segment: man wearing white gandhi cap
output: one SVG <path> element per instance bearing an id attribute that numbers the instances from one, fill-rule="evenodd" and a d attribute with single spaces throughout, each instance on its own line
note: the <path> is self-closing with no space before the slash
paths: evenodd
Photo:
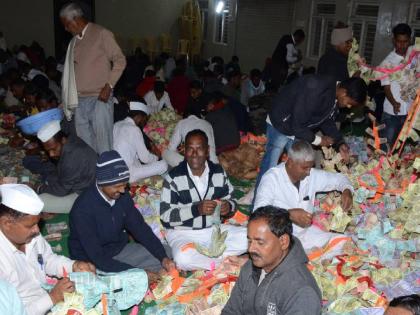
<path id="1" fill-rule="evenodd" d="M 129 167 L 130 177 L 130 183 L 136 182 L 142 179 L 156 175 L 160 175 L 166 172 L 168 167 L 166 162 L 161 159 L 160 152 L 154 149 L 152 154 L 145 144 L 145 138 L 142 129 L 146 124 L 150 113 L 150 107 L 143 101 L 134 101 L 129 103 L 129 116 L 123 120 L 114 124 L 113 135 L 114 149 L 118 152 Z"/>
<path id="2" fill-rule="evenodd" d="M 44 149 L 48 154 L 50 159 L 57 161 L 56 165 L 49 162 L 50 168 L 42 167 L 45 162 L 41 162 L 33 168 L 26 166 L 30 170 L 35 173 L 41 173 L 44 182 L 35 189 L 44 203 L 44 212 L 57 213 L 68 213 L 77 197 L 83 190 L 91 185 L 95 179 L 95 168 L 97 156 L 95 151 L 78 137 L 74 135 L 67 136 L 61 129 L 59 120 L 53 120 L 42 126 L 36 135 L 42 143 Z M 43 174 L 46 168 L 49 170 L 47 174 Z"/>
<path id="3" fill-rule="evenodd" d="M 90 263 L 79 261 L 74 261 L 62 256 L 54 254 L 49 244 L 40 234 L 38 224 L 40 219 L 39 215 L 44 206 L 43 202 L 33 190 L 24 184 L 5 184 L 0 186 L 1 197 L 0 212 L 0 279 L 5 280 L 15 287 L 24 305 L 28 315 L 43 315 L 55 305 L 63 300 L 63 292 L 74 292 L 74 284 L 62 273 L 82 271 L 96 272 L 95 267 Z M 47 281 L 47 276 L 53 276 L 61 278 L 49 293 L 40 286 Z"/>

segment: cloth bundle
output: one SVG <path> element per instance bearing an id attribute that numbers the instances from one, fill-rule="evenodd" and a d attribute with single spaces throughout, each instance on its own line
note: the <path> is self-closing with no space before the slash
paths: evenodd
<path id="1" fill-rule="evenodd" d="M 80 305 L 80 298 L 82 299 L 84 307 L 88 310 L 99 306 L 103 294 L 106 294 L 108 301 L 116 301 L 116 307 L 120 310 L 124 310 L 138 304 L 143 300 L 148 288 L 148 277 L 144 270 L 135 268 L 117 273 L 102 273 L 100 272 L 96 275 L 89 272 L 74 272 L 69 274 L 69 279 L 75 283 L 75 289 L 78 295 L 71 298 L 76 298 L 78 302 L 75 304 Z M 53 314 L 61 314 L 57 312 L 64 306 L 58 303 L 52 310 Z M 44 285 L 45 289 L 50 290 L 53 288 L 53 284 Z"/>
<path id="2" fill-rule="evenodd" d="M 170 139 L 177 123 L 181 120 L 181 116 L 180 116 L 172 109 L 165 108 L 160 111 L 151 115 L 146 126 L 142 129 L 147 135 L 156 145 L 161 153 L 168 147 Z"/>
<path id="3" fill-rule="evenodd" d="M 258 173 L 257 169 L 260 163 L 261 159 L 257 146 L 246 143 L 239 146 L 239 147 L 233 150 L 225 152 L 219 155 L 219 161 L 227 173 L 227 174 L 236 178 L 243 179 L 254 179 L 257 177 Z"/>

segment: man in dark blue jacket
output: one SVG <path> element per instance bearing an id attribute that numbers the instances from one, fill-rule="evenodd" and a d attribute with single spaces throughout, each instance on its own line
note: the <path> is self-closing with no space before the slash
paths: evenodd
<path id="1" fill-rule="evenodd" d="M 267 170 L 277 165 L 284 148 L 289 149 L 295 139 L 304 140 L 316 146 L 334 146 L 342 155 L 344 159 L 348 159 L 349 150 L 336 126 L 335 121 L 339 108 L 350 108 L 364 105 L 367 95 L 367 85 L 361 78 L 351 78 L 337 83 L 333 78 L 319 75 L 306 75 L 283 87 L 279 93 L 273 100 L 271 110 L 267 119 L 267 138 L 266 151 L 260 166 L 260 171 L 257 178 L 256 190 L 262 177 Z M 323 137 L 315 134 L 318 130 L 322 131 Z"/>
<path id="2" fill-rule="evenodd" d="M 135 206 L 126 188 L 129 178 L 129 169 L 117 151 L 107 151 L 101 154 L 96 165 L 96 183 L 81 194 L 76 201 L 70 213 L 70 225 L 69 248 L 71 257 L 83 257 L 83 260 L 90 261 L 99 269 L 106 272 L 118 272 L 133 268 L 139 268 L 154 272 L 160 270 L 162 265 L 167 272 L 176 266 L 168 257 L 162 244 L 145 222 L 142 216 Z M 129 243 L 127 231 L 131 234 L 138 243 Z"/>

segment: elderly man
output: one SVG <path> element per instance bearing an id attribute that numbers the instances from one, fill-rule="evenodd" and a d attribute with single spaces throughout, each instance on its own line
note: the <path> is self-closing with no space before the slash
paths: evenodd
<path id="1" fill-rule="evenodd" d="M 43 202 L 32 189 L 25 185 L 19 184 L 5 184 L 0 186 L 2 200 L 0 206 L 0 279 L 8 282 L 15 287 L 24 305 L 28 315 L 43 315 L 55 305 L 63 300 L 64 292 L 74 292 L 74 283 L 65 277 L 64 273 L 69 272 L 88 271 L 95 272 L 95 267 L 91 264 L 80 261 L 74 261 L 62 256 L 54 254 L 49 244 L 39 233 L 39 227 L 40 213 L 44 206 Z M 60 278 L 58 282 L 49 293 L 42 288 L 42 284 L 46 284 L 48 275 Z"/>
<path id="2" fill-rule="evenodd" d="M 185 143 L 185 138 L 187 134 L 191 131 L 196 129 L 201 130 L 205 132 L 209 141 L 209 148 L 210 160 L 214 163 L 218 163 L 218 159 L 216 155 L 216 150 L 213 129 L 210 123 L 203 119 L 198 118 L 196 115 L 191 114 L 189 117 L 182 120 L 178 122 L 171 137 L 171 139 L 167 149 L 163 153 L 163 157 L 171 167 L 175 167 L 185 159 L 178 151 L 179 146 Z"/>
<path id="3" fill-rule="evenodd" d="M 216 208 L 220 203 L 220 217 L 225 218 L 234 215 L 236 203 L 230 199 L 233 189 L 222 167 L 208 160 L 209 156 L 209 148 L 207 134 L 201 130 L 193 130 L 186 135 L 185 142 L 185 160 L 169 172 L 165 179 L 161 198 L 160 211 L 162 223 L 167 230 L 166 238 L 171 248 L 175 262 L 181 270 L 210 269 L 213 263 L 220 263 L 223 257 L 212 259 L 199 253 L 194 249 L 183 250 L 184 246 L 193 241 L 205 245 L 209 245 L 211 241 L 213 218 Z M 239 255 L 246 251 L 246 228 L 221 224 L 221 231 L 228 231 L 225 243 L 227 248 L 222 256 Z"/>
<path id="4" fill-rule="evenodd" d="M 150 111 L 150 108 L 145 104 L 141 102 L 129 102 L 129 113 L 128 117 L 121 121 L 115 123 L 113 132 L 114 136 L 114 148 L 122 157 L 129 168 L 130 174 L 130 183 L 136 182 L 142 179 L 157 175 L 161 175 L 167 171 L 168 166 L 165 160 L 161 160 L 160 154 L 157 149 L 154 151 L 160 155 L 157 156 L 149 151 L 146 146 L 142 129 L 146 125 Z"/>
<path id="5" fill-rule="evenodd" d="M 34 189 L 38 192 L 45 205 L 43 212 L 58 213 L 68 213 L 78 195 L 94 181 L 95 174 L 94 172 L 97 156 L 94 150 L 76 136 L 69 136 L 65 135 L 60 126 L 60 121 L 56 120 L 46 124 L 38 131 L 37 136 L 42 143 L 44 149 L 52 160 L 57 161 L 56 165 L 50 162 L 41 162 L 39 158 L 29 161 L 25 160 L 25 166 L 34 173 L 40 173 L 43 179 L 43 183 Z"/>
<path id="6" fill-rule="evenodd" d="M 349 108 L 361 106 L 365 103 L 367 95 L 367 85 L 361 78 L 353 78 L 337 83 L 333 78 L 316 75 L 305 75 L 284 87 L 273 100 L 271 110 L 267 119 L 267 139 L 266 150 L 260 166 L 260 171 L 257 178 L 256 189 L 258 189 L 259 183 L 265 172 L 272 167 L 277 165 L 284 148 L 288 149 L 295 139 L 305 140 L 316 146 L 334 146 L 342 155 L 346 161 L 349 157 L 349 149 L 337 127 L 335 121 L 339 108 Z M 318 128 L 323 132 L 323 136 L 314 135 Z"/>
<path id="7" fill-rule="evenodd" d="M 321 170 L 314 169 L 315 154 L 311 145 L 304 141 L 297 141 L 291 147 L 288 152 L 288 158 L 286 162 L 270 169 L 263 177 L 260 185 L 256 194 L 254 209 L 264 206 L 271 205 L 289 210 L 291 220 L 294 224 L 294 235 L 300 239 L 305 250 L 311 249 L 313 247 L 321 247 L 338 234 L 324 232 L 315 226 L 311 226 L 312 222 L 312 214 L 315 197 L 318 192 L 326 192 L 336 190 L 342 192 L 341 200 L 343 210 L 350 210 L 352 206 L 353 202 L 352 194 L 353 188 L 346 176 L 338 173 L 332 173 Z"/>
<path id="8" fill-rule="evenodd" d="M 113 104 L 112 99 L 112 90 L 119 79 L 126 65 L 126 60 L 112 33 L 101 26 L 90 22 L 83 16 L 83 12 L 79 5 L 71 3 L 64 6 L 60 12 L 60 18 L 66 30 L 74 36 L 70 43 L 67 51 L 62 80 L 62 97 L 65 114 L 69 121 L 74 113 L 76 131 L 78 136 L 99 153 L 112 149 Z"/>
<path id="9" fill-rule="evenodd" d="M 270 206 L 266 206 L 257 210 L 251 214 L 248 225 L 248 250 L 251 260 L 242 267 L 239 278 L 221 315 L 261 315 L 270 314 L 293 315 L 316 315 L 321 314 L 321 293 L 314 278 L 306 266 L 308 259 L 299 240 L 292 236 L 293 228 L 287 210 Z"/>
<path id="10" fill-rule="evenodd" d="M 347 61 L 349 52 L 352 47 L 353 35 L 352 29 L 343 23 L 340 22 L 336 25 L 331 34 L 331 43 L 332 47 L 320 58 L 318 65 L 318 74 L 327 75 L 333 77 L 335 81 L 342 81 L 348 79 L 349 75 L 347 67 Z"/>
<path id="11" fill-rule="evenodd" d="M 136 208 L 132 199 L 126 189 L 130 176 L 128 167 L 117 151 L 108 151 L 101 154 L 96 165 L 96 183 L 83 192 L 76 201 L 70 213 L 70 226 L 69 247 L 71 258 L 91 261 L 98 269 L 108 272 L 118 272 L 133 268 L 145 269 L 151 278 L 155 278 L 154 272 L 160 270 L 162 265 L 168 271 L 175 267 L 173 261 L 166 255 L 165 250 L 159 239 L 154 235 L 151 229 L 145 222 L 141 214 Z M 128 232 L 132 235 L 138 243 L 129 243 Z"/>

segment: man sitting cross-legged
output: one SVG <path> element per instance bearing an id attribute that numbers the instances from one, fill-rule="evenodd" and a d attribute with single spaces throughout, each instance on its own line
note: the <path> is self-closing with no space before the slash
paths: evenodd
<path id="1" fill-rule="evenodd" d="M 70 213 L 70 225 L 69 248 L 71 257 L 90 261 L 100 270 L 108 272 L 117 272 L 137 267 L 148 271 L 149 280 L 154 279 L 153 272 L 158 271 L 163 267 L 166 271 L 170 271 L 175 266 L 172 260 L 166 255 L 165 250 L 159 239 L 154 235 L 151 229 L 144 220 L 140 212 L 136 209 L 133 201 L 126 189 L 130 176 L 129 169 L 117 151 L 106 151 L 100 155 L 96 167 L 96 182 L 83 192 L 77 199 Z M 129 242 L 128 231 L 137 242 Z"/>
<path id="2" fill-rule="evenodd" d="M 223 256 L 243 254 L 247 249 L 246 228 L 221 224 L 221 231 L 229 231 L 225 242 L 226 249 L 221 257 L 214 259 L 205 256 L 199 253 L 194 249 L 185 249 L 184 246 L 189 243 L 194 242 L 207 246 L 211 243 L 213 215 L 219 200 L 221 203 L 220 214 L 222 218 L 231 216 L 235 211 L 235 204 L 231 199 L 233 188 L 229 181 L 225 172 L 221 166 L 208 160 L 209 156 L 209 148 L 207 134 L 200 130 L 193 130 L 186 135 L 185 142 L 185 160 L 169 172 L 165 178 L 161 200 L 160 211 L 162 223 L 167 230 L 167 240 L 171 248 L 175 263 L 182 270 L 203 269 L 210 269 L 212 264 L 221 262 Z"/>

